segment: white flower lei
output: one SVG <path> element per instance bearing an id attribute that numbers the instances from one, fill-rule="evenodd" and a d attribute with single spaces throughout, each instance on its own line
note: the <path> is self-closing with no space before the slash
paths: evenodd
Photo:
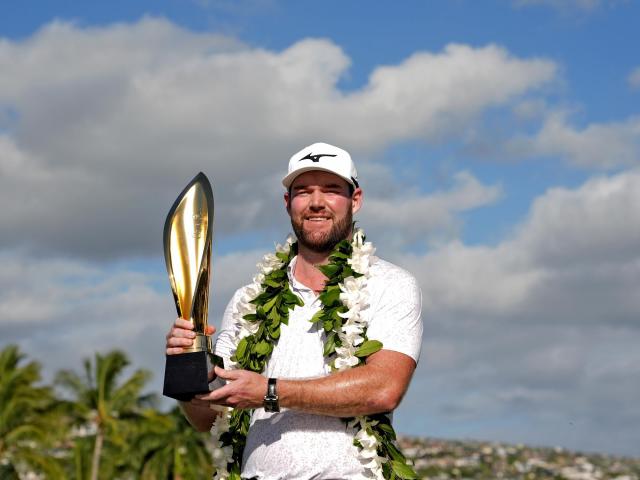
<path id="1" fill-rule="evenodd" d="M 358 277 L 348 277 L 339 286 L 341 291 L 339 299 L 349 310 L 339 316 L 346 319 L 338 335 L 342 343 L 342 347 L 337 347 L 333 367 L 340 371 L 349 369 L 359 364 L 359 359 L 355 354 L 357 348 L 364 340 L 363 334 L 368 324 L 361 314 L 368 304 L 369 295 L 367 284 L 370 274 L 369 270 L 372 263 L 375 250 L 371 242 L 364 242 L 364 232 L 359 228 L 354 234 L 351 244 L 353 249 L 351 257 L 347 261 L 353 270 L 362 275 Z M 256 306 L 250 302 L 264 291 L 262 284 L 266 275 L 277 269 L 282 268 L 284 264 L 275 254 L 269 253 L 264 256 L 261 262 L 257 264 L 258 270 L 251 284 L 244 288 L 232 314 L 236 325 L 235 336 L 233 343 L 237 346 L 240 340 L 257 332 L 261 322 L 249 321 L 243 318 L 246 314 L 256 314 Z M 358 416 L 347 425 L 355 430 L 355 438 L 361 447 L 357 449 L 357 455 L 366 472 L 358 477 L 364 479 L 384 479 L 382 465 L 387 459 L 377 454 L 379 443 L 375 437 L 367 432 L 367 428 L 378 423 L 370 421 L 364 416 Z M 229 430 L 229 421 L 232 409 L 226 408 L 216 417 L 211 432 L 214 439 L 213 452 L 213 461 L 216 472 L 213 480 L 225 480 L 230 476 L 226 466 L 232 461 L 232 446 L 221 446 L 220 436 Z M 289 234 L 284 245 L 276 245 L 276 252 L 288 254 L 295 239 Z M 226 367 L 232 369 L 238 368 L 236 362 L 230 362 Z"/>

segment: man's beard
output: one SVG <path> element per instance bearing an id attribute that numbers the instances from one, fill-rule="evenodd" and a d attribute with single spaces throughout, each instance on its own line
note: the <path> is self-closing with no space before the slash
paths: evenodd
<path id="1" fill-rule="evenodd" d="M 344 217 L 340 219 L 335 219 L 332 227 L 329 232 L 323 233 L 308 234 L 303 230 L 304 217 L 299 221 L 291 217 L 291 223 L 295 234 L 300 244 L 312 251 L 318 253 L 330 253 L 339 242 L 347 238 L 351 234 L 353 212 L 350 206 Z"/>

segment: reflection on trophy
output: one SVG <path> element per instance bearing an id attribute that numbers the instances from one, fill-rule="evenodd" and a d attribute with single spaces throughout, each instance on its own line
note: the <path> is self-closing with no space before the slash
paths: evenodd
<path id="1" fill-rule="evenodd" d="M 207 373 L 212 363 L 219 364 L 218 358 L 214 358 L 210 337 L 205 335 L 208 313 L 208 301 L 211 270 L 211 256 L 214 209 L 212 189 L 207 178 L 201 171 L 185 188 L 177 198 L 166 218 L 163 235 L 165 260 L 178 315 L 183 318 L 192 322 L 196 336 L 191 347 L 181 354 L 166 356 L 165 376 L 163 394 L 174 399 L 188 401 L 195 395 L 209 391 Z"/>

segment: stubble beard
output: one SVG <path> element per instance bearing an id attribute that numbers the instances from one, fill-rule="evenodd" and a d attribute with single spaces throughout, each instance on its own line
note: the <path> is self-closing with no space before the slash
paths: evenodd
<path id="1" fill-rule="evenodd" d="M 353 214 L 352 207 L 349 207 L 347 212 L 344 217 L 337 219 L 333 218 L 334 222 L 331 229 L 327 232 L 310 234 L 304 231 L 303 225 L 304 218 L 297 220 L 292 217 L 291 220 L 292 227 L 299 243 L 306 248 L 316 253 L 330 253 L 339 242 L 348 238 L 351 232 Z"/>

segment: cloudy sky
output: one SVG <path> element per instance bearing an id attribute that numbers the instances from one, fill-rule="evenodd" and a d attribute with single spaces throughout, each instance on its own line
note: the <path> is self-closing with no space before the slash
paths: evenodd
<path id="1" fill-rule="evenodd" d="M 81 359 L 113 348 L 126 349 L 136 366 L 154 371 L 153 389 L 161 389 L 164 336 L 175 314 L 162 255 L 162 228 L 166 213 L 182 188 L 201 169 L 212 180 L 216 202 L 212 321 L 215 325 L 232 291 L 249 279 L 260 256 L 289 233 L 280 184 L 290 154 L 315 141 L 333 142 L 349 150 L 357 162 L 366 202 L 358 220 L 382 256 L 412 271 L 423 290 L 425 331 L 421 363 L 394 422 L 402 434 L 501 440 L 640 456 L 640 221 L 640 57 L 639 4 L 632 0 L 459 0 L 388 2 L 281 2 L 274 0 L 167 0 L 159 2 L 82 2 L 50 0 L 0 6 L 0 347 L 13 342 L 44 364 L 48 379 L 59 368 L 79 367 Z"/>

